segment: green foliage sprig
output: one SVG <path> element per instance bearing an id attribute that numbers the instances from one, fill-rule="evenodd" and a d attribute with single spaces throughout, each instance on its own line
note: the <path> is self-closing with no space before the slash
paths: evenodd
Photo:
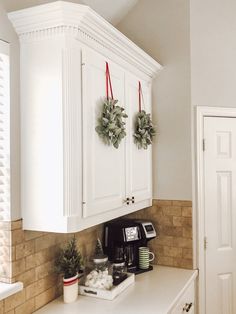
<path id="1" fill-rule="evenodd" d="M 125 125 L 124 119 L 128 117 L 126 113 L 125 114 L 125 109 L 115 104 L 119 101 L 118 100 L 114 100 L 109 98 L 108 100 L 106 99 L 103 104 L 103 107 L 101 115 L 98 120 L 98 125 L 95 129 L 98 134 L 104 142 L 104 143 L 108 145 L 112 145 L 117 149 L 119 146 L 123 138 L 126 136 Z"/>
<path id="2" fill-rule="evenodd" d="M 152 143 L 153 138 L 156 134 L 156 132 L 153 125 L 150 114 L 147 114 L 145 110 L 143 110 L 137 114 L 135 122 L 134 139 L 135 144 L 138 146 L 138 149 L 147 149 L 149 144 L 150 146 Z"/>
<path id="3" fill-rule="evenodd" d="M 83 260 L 80 252 L 77 248 L 76 241 L 75 237 L 70 241 L 69 241 L 66 247 L 60 250 L 55 262 L 56 271 L 59 273 L 63 273 L 64 274 L 64 278 L 67 279 L 73 277 L 78 273 L 79 273 L 81 269 L 83 264 Z"/>
<path id="4" fill-rule="evenodd" d="M 96 243 L 94 255 L 96 257 L 100 256 L 104 256 L 103 248 L 101 242 L 99 238 L 98 238 Z"/>

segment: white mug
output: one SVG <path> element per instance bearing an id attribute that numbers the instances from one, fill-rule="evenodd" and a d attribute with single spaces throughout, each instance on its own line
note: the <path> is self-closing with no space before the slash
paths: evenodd
<path id="1" fill-rule="evenodd" d="M 155 256 L 153 252 L 150 252 L 148 247 L 139 247 L 139 268 L 142 269 L 148 269 L 150 265 L 150 262 L 154 260 Z"/>

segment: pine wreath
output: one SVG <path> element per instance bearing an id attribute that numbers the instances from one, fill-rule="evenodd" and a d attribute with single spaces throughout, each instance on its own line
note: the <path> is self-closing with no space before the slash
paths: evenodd
<path id="1" fill-rule="evenodd" d="M 140 110 L 142 111 L 138 112 L 136 118 L 135 123 L 134 140 L 135 143 L 138 147 L 138 149 L 147 149 L 149 144 L 150 146 L 152 143 L 153 137 L 155 136 L 156 132 L 153 125 L 150 114 L 147 114 L 145 110 Z"/>
<path id="2" fill-rule="evenodd" d="M 101 115 L 98 120 L 98 125 L 95 129 L 98 134 L 104 142 L 104 143 L 108 145 L 112 145 L 117 149 L 119 146 L 123 138 L 126 136 L 125 125 L 124 119 L 128 117 L 126 113 L 124 108 L 116 105 L 117 101 L 119 100 L 114 100 L 110 98 L 104 100 L 103 107 Z"/>

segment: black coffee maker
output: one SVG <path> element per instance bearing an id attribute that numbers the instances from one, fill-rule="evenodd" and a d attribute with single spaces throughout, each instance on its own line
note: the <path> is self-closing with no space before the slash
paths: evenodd
<path id="1" fill-rule="evenodd" d="M 154 268 L 151 266 L 146 270 L 142 270 L 138 268 L 139 262 L 139 247 L 143 246 L 147 246 L 147 242 L 152 239 L 156 237 L 156 232 L 153 225 L 150 221 L 135 220 L 129 219 L 119 219 L 106 223 L 104 227 L 104 250 L 105 254 L 107 254 L 110 261 L 117 263 L 125 261 L 128 271 L 136 274 L 151 270 Z"/>

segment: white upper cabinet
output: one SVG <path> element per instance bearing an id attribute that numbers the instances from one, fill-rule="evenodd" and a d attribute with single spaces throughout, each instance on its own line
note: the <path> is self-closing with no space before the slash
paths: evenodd
<path id="1" fill-rule="evenodd" d="M 20 39 L 21 57 L 21 206 L 24 229 L 57 232 L 74 232 L 99 223 L 118 217 L 150 205 L 152 200 L 151 157 L 151 146 L 146 150 L 139 150 L 133 142 L 134 118 L 138 111 L 138 81 L 142 82 L 143 96 L 143 107 L 147 112 L 151 112 L 151 81 L 161 68 L 159 64 L 96 13 L 87 6 L 61 1 L 51 3 L 10 13 L 9 18 L 12 22 Z M 103 100 L 106 95 L 105 75 L 106 61 L 109 65 L 114 95 L 129 116 L 126 120 L 126 136 L 122 141 L 118 149 L 104 144 L 95 130 L 101 110 Z M 132 201 L 126 202 L 127 197 Z"/>

